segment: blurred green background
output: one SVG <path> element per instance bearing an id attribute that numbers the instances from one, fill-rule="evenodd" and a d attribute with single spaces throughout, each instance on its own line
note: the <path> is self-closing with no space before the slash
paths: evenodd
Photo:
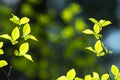
<path id="1" fill-rule="evenodd" d="M 21 18 L 25 16 L 30 18 L 31 32 L 39 41 L 37 42 L 31 41 L 33 40 L 28 40 L 30 43 L 30 49 L 29 54 L 31 54 L 35 62 L 33 63 L 29 61 L 24 58 L 20 58 L 16 57 L 11 63 L 11 61 L 13 57 L 13 51 L 19 46 L 12 46 L 10 42 L 8 40 L 0 39 L 0 40 L 5 42 L 3 49 L 5 51 L 4 55 L 0 56 L 0 59 L 4 59 L 8 61 L 13 67 L 10 78 L 12 79 L 10 80 L 56 80 L 56 78 L 60 76 L 65 74 L 69 69 L 74 68 L 77 72 L 77 76 L 82 77 L 86 74 L 89 74 L 95 71 L 101 74 L 107 72 L 105 64 L 102 59 L 103 58 L 98 58 L 91 52 L 87 50 L 85 50 L 85 47 L 90 46 L 94 46 L 92 45 L 96 42 L 93 36 L 86 35 L 82 33 L 83 30 L 87 28 L 92 28 L 93 24 L 87 19 L 91 17 L 92 17 L 98 20 L 102 19 L 106 19 L 112 21 L 112 25 L 109 27 L 103 30 L 103 33 L 108 29 L 118 25 L 118 20 L 115 14 L 116 12 L 117 4 L 117 0 L 0 0 L 0 34 L 6 33 L 10 34 L 12 29 L 16 26 L 11 22 L 8 20 L 13 16 L 10 14 L 14 14 Z M 0 69 L 0 80 L 6 80 L 6 77 L 4 73 Z M 10 64 L 2 69 L 9 71 L 9 68 Z M 110 60 L 106 61 L 108 62 L 112 61 L 110 56 L 109 56 L 105 58 Z M 105 35 L 102 36 L 105 37 Z"/>

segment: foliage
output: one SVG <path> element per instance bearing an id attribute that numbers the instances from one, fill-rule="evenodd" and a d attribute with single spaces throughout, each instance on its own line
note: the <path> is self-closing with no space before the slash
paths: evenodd
<path id="1" fill-rule="evenodd" d="M 106 56 L 104 55 L 112 52 L 106 48 L 101 40 L 102 36 L 102 34 L 100 34 L 101 31 L 103 27 L 107 26 L 107 25 L 111 24 L 111 22 L 106 20 L 100 20 L 99 22 L 93 18 L 90 18 L 89 20 L 94 23 L 93 30 L 87 29 L 82 32 L 85 34 L 93 34 L 97 40 L 94 46 L 94 48 L 90 47 L 87 47 L 85 48 L 95 53 L 96 55 L 97 56 L 99 57 Z M 73 69 L 72 69 L 68 71 L 66 76 L 61 76 L 56 79 L 59 80 L 108 80 L 113 77 L 111 75 L 109 72 L 102 75 L 100 79 L 100 77 L 98 73 L 97 72 L 93 72 L 93 76 L 92 76 L 89 74 L 84 76 L 84 78 L 81 78 L 77 77 L 76 79 L 75 75 L 76 77 L 76 71 Z M 114 65 L 112 65 L 111 68 L 111 72 L 113 76 L 114 80 L 120 80 L 120 73 L 118 67 Z"/>

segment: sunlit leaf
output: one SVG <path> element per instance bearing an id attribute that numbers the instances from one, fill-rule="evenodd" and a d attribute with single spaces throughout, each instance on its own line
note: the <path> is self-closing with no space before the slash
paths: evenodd
<path id="1" fill-rule="evenodd" d="M 30 25 L 28 23 L 24 25 L 23 30 L 23 36 L 25 36 L 29 34 L 31 32 Z"/>
<path id="2" fill-rule="evenodd" d="M 100 26 L 97 24 L 95 24 L 93 28 L 93 29 L 95 33 L 99 33 L 101 30 Z"/>
<path id="3" fill-rule="evenodd" d="M 17 27 L 15 27 L 12 32 L 11 35 L 12 38 L 15 42 L 20 36 L 19 28 Z"/>
<path id="4" fill-rule="evenodd" d="M 8 65 L 7 61 L 3 60 L 0 60 L 0 68 L 5 66 Z"/>
<path id="5" fill-rule="evenodd" d="M 76 71 L 73 69 L 72 69 L 68 71 L 66 76 L 69 80 L 73 80 L 74 79 L 76 75 Z"/>
<path id="6" fill-rule="evenodd" d="M 95 53 L 97 52 L 91 47 L 87 47 L 84 49 L 87 49 Z"/>
<path id="7" fill-rule="evenodd" d="M 75 80 L 84 80 L 82 78 L 76 77 Z"/>
<path id="8" fill-rule="evenodd" d="M 56 79 L 59 80 L 70 80 L 65 77 L 67 76 L 62 76 Z"/>
<path id="9" fill-rule="evenodd" d="M 111 70 L 112 74 L 116 76 L 119 74 L 119 70 L 117 66 L 113 65 L 112 64 Z"/>
<path id="10" fill-rule="evenodd" d="M 0 55 L 4 54 L 4 52 L 1 48 L 0 51 Z"/>
<path id="11" fill-rule="evenodd" d="M 10 18 L 10 22 L 11 21 L 16 24 L 19 24 L 19 20 L 21 20 L 16 16 L 12 14 L 12 16 L 14 17 Z"/>
<path id="12" fill-rule="evenodd" d="M 101 25 L 103 27 L 108 25 L 112 23 L 109 21 L 104 20 L 100 20 L 99 22 Z"/>
<path id="13" fill-rule="evenodd" d="M 108 74 L 103 74 L 101 78 L 101 80 L 108 80 L 109 76 Z"/>
<path id="14" fill-rule="evenodd" d="M 20 55 L 23 55 L 28 52 L 29 48 L 29 43 L 26 42 L 26 43 L 21 44 L 20 48 L 19 49 Z"/>
<path id="15" fill-rule="evenodd" d="M 28 17 L 24 17 L 20 19 L 20 25 L 28 23 L 30 20 Z"/>
<path id="16" fill-rule="evenodd" d="M 87 29 L 82 32 L 85 34 L 94 34 L 94 32 L 92 30 L 88 29 Z"/>
<path id="17" fill-rule="evenodd" d="M 2 34 L 4 35 L 0 35 L 0 37 L 6 39 L 11 40 L 11 37 L 7 34 Z"/>
<path id="18" fill-rule="evenodd" d="M 104 56 L 105 54 L 105 52 L 99 52 L 101 53 L 96 53 L 98 57 L 99 56 L 100 58 L 100 56 Z"/>
<path id="19" fill-rule="evenodd" d="M 98 79 L 99 80 L 99 74 L 95 72 L 93 72 L 93 77 L 94 79 Z"/>
<path id="20" fill-rule="evenodd" d="M 90 21 L 96 24 L 100 24 L 99 23 L 96 19 L 92 18 L 89 18 Z"/>
<path id="21" fill-rule="evenodd" d="M 36 37 L 32 35 L 26 35 L 28 36 L 24 36 L 24 38 L 25 40 L 30 39 L 37 41 L 38 41 Z"/>
<path id="22" fill-rule="evenodd" d="M 95 52 L 96 50 L 99 54 L 103 49 L 102 44 L 100 40 L 98 40 L 95 44 L 94 49 L 95 47 Z"/>
<path id="23" fill-rule="evenodd" d="M 33 62 L 34 62 L 31 56 L 32 55 L 26 54 L 22 55 L 27 59 Z"/>
<path id="24" fill-rule="evenodd" d="M 92 77 L 89 75 L 85 75 L 84 80 L 92 80 Z"/>
<path id="25" fill-rule="evenodd" d="M 3 46 L 3 42 L 0 42 L 0 48 L 4 47 Z"/>
<path id="26" fill-rule="evenodd" d="M 23 56 L 19 54 L 18 50 L 15 50 L 14 53 L 15 56 Z"/>

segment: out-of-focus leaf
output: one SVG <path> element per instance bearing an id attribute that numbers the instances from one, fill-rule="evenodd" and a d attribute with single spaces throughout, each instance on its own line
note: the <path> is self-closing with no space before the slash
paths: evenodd
<path id="1" fill-rule="evenodd" d="M 91 75 L 85 75 L 84 80 L 92 80 L 92 79 Z"/>
<path id="2" fill-rule="evenodd" d="M 101 80 L 108 80 L 109 76 L 109 74 L 103 74 L 101 78 Z"/>
<path id="3" fill-rule="evenodd" d="M 11 36 L 10 36 L 7 34 L 4 34 L 0 35 L 0 37 L 6 39 L 11 40 Z"/>
<path id="4" fill-rule="evenodd" d="M 31 56 L 32 55 L 26 54 L 22 55 L 27 59 L 33 62 L 34 62 Z"/>
<path id="5" fill-rule="evenodd" d="M 88 29 L 87 29 L 82 32 L 85 34 L 94 34 L 94 32 L 92 30 Z"/>
<path id="6" fill-rule="evenodd" d="M 70 80 L 65 77 L 67 76 L 62 76 L 56 79 L 59 80 Z"/>
<path id="7" fill-rule="evenodd" d="M 4 66 L 8 65 L 7 61 L 3 60 L 0 60 L 0 68 L 4 67 Z"/>
<path id="8" fill-rule="evenodd" d="M 0 48 L 4 47 L 3 46 L 3 42 L 0 42 Z"/>
<path id="9" fill-rule="evenodd" d="M 119 70 L 117 66 L 113 65 L 112 64 L 111 70 L 112 74 L 116 76 L 119 74 Z"/>
<path id="10" fill-rule="evenodd" d="M 1 48 L 0 51 L 0 55 L 4 54 L 4 52 Z"/>

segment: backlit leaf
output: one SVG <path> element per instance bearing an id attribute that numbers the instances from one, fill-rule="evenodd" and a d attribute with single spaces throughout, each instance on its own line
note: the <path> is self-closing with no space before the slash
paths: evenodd
<path id="1" fill-rule="evenodd" d="M 100 20 L 99 22 L 101 25 L 103 27 L 108 25 L 112 23 L 109 21 L 104 20 Z"/>
<path id="2" fill-rule="evenodd" d="M 100 40 L 98 40 L 95 44 L 94 49 L 95 47 L 95 52 L 96 50 L 99 54 L 103 49 L 102 44 Z"/>
<path id="3" fill-rule="evenodd" d="M 73 80 L 74 79 L 76 75 L 76 71 L 73 69 L 72 69 L 68 71 L 66 76 L 69 80 Z"/>
<path id="4" fill-rule="evenodd" d="M 4 67 L 5 66 L 9 64 L 4 60 L 0 60 L 0 68 Z"/>
<path id="5" fill-rule="evenodd" d="M 95 33 L 99 33 L 101 30 L 99 25 L 97 24 L 95 24 L 93 28 L 93 29 Z"/>
<path id="6" fill-rule="evenodd" d="M 14 17 L 10 18 L 10 22 L 11 21 L 16 24 L 19 24 L 19 20 L 21 20 L 16 16 L 12 14 L 12 16 Z"/>
<path id="7" fill-rule="evenodd" d="M 32 55 L 26 54 L 22 55 L 27 59 L 33 62 L 34 62 L 31 56 Z"/>
<path id="8" fill-rule="evenodd" d="M 101 78 L 101 80 L 108 80 L 109 76 L 108 74 L 103 74 Z"/>
<path id="9" fill-rule="evenodd" d="M 20 19 L 20 25 L 28 23 L 30 20 L 28 17 L 24 17 Z"/>
<path id="10" fill-rule="evenodd" d="M 32 35 L 28 35 L 24 37 L 25 40 L 30 39 L 37 41 L 38 41 L 36 37 Z"/>
<path id="11" fill-rule="evenodd" d="M 76 77 L 75 80 L 84 80 L 82 78 Z"/>
<path id="12" fill-rule="evenodd" d="M 20 48 L 19 49 L 20 55 L 23 55 L 28 52 L 29 48 L 29 43 L 26 42 L 26 43 L 21 44 Z"/>
<path id="13" fill-rule="evenodd" d="M 119 74 L 119 70 L 117 66 L 113 65 L 112 64 L 111 70 L 112 74 L 116 76 Z"/>
<path id="14" fill-rule="evenodd" d="M 70 80 L 65 77 L 67 76 L 62 76 L 56 79 L 59 80 Z"/>
<path id="15" fill-rule="evenodd" d="M 96 24 L 100 24 L 99 23 L 96 19 L 92 18 L 89 18 L 90 21 Z"/>
<path id="16" fill-rule="evenodd" d="M 105 52 L 99 52 L 101 53 L 97 53 L 97 55 L 98 57 L 106 55 L 105 54 Z"/>
<path id="17" fill-rule="evenodd" d="M 15 50 L 14 53 L 15 56 L 23 56 L 19 54 L 18 50 Z"/>
<path id="18" fill-rule="evenodd" d="M 85 75 L 84 80 L 92 80 L 92 77 L 89 75 Z"/>
<path id="19" fill-rule="evenodd" d="M 20 36 L 19 28 L 17 27 L 15 27 L 12 32 L 11 35 L 12 38 L 15 42 Z"/>
<path id="20" fill-rule="evenodd" d="M 94 32 L 92 30 L 88 29 L 87 29 L 82 32 L 85 34 L 94 34 Z"/>
<path id="21" fill-rule="evenodd" d="M 30 25 L 28 23 L 24 25 L 23 30 L 23 36 L 25 36 L 29 34 L 31 32 Z"/>
<path id="22" fill-rule="evenodd" d="M 11 40 L 11 37 L 7 34 L 2 34 L 4 35 L 0 35 L 0 37 L 6 39 Z"/>
<path id="23" fill-rule="evenodd" d="M 99 80 L 99 74 L 95 72 L 93 72 L 93 77 L 94 79 L 98 79 Z"/>
<path id="24" fill-rule="evenodd" d="M 3 46 L 3 42 L 0 42 L 0 48 L 4 47 Z"/>
<path id="25" fill-rule="evenodd" d="M 1 48 L 0 51 L 0 55 L 4 54 L 4 52 Z"/>
<path id="26" fill-rule="evenodd" d="M 87 49 L 91 51 L 96 53 L 96 51 L 91 47 L 87 47 L 84 49 Z"/>

